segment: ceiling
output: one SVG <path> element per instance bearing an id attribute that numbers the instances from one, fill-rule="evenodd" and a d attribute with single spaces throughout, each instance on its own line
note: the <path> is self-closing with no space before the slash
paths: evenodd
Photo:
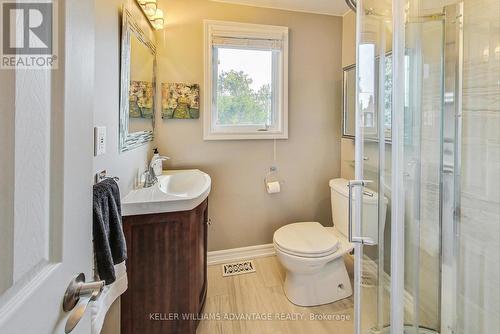
<path id="1" fill-rule="evenodd" d="M 229 3 L 247 5 L 259 7 L 279 9 L 304 12 L 340 16 L 344 15 L 349 9 L 344 0 L 210 0 L 212 1 Z"/>

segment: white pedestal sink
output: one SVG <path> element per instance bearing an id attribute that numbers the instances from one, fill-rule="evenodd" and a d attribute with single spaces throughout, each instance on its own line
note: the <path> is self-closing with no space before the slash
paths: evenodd
<path id="1" fill-rule="evenodd" d="M 204 201 L 209 195 L 211 188 L 211 179 L 209 175 L 197 169 L 191 170 L 178 170 L 164 171 L 163 175 L 158 177 L 158 183 L 151 187 L 133 190 L 122 199 L 122 215 L 126 216 L 150 214 L 192 210 Z"/>

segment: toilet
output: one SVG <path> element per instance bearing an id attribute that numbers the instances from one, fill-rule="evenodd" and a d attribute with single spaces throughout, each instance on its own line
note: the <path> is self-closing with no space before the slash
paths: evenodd
<path id="1" fill-rule="evenodd" d="M 275 231 L 273 238 L 273 244 L 278 258 L 286 271 L 286 278 L 284 284 L 284 290 L 287 297 L 292 303 L 301 306 L 313 306 L 331 303 L 352 296 L 352 288 L 344 261 L 344 255 L 353 250 L 353 245 L 348 242 L 348 181 L 340 178 L 330 180 L 331 202 L 333 227 L 325 227 L 317 222 L 299 222 L 286 225 Z M 369 190 L 365 190 L 363 196 L 363 236 L 371 237 L 376 243 L 378 240 L 378 229 L 377 216 L 378 194 Z M 387 201 L 384 199 L 381 218 L 385 225 Z"/>

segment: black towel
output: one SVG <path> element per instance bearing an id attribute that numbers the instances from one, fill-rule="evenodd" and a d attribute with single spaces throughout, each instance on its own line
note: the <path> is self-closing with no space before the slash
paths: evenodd
<path id="1" fill-rule="evenodd" d="M 114 265 L 125 261 L 127 258 L 126 244 L 122 226 L 120 195 L 118 184 L 112 179 L 107 179 L 98 183 L 93 186 L 93 236 L 94 250 L 97 269 L 97 272 L 101 280 L 105 280 L 106 285 L 113 283 L 116 279 Z"/>

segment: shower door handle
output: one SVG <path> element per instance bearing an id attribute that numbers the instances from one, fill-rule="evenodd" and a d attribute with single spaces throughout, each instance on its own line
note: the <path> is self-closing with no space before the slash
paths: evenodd
<path id="1" fill-rule="evenodd" d="M 357 186 L 361 186 L 363 187 L 369 183 L 374 182 L 370 180 L 350 180 L 348 183 L 349 192 L 348 199 L 348 239 L 350 243 L 358 243 L 368 245 L 374 245 L 376 244 L 371 238 L 358 236 L 353 236 L 352 202 L 353 198 L 352 195 L 352 191 L 353 187 Z M 361 231 L 360 225 L 358 227 L 357 231 Z M 363 196 L 363 191 L 360 195 Z"/>

